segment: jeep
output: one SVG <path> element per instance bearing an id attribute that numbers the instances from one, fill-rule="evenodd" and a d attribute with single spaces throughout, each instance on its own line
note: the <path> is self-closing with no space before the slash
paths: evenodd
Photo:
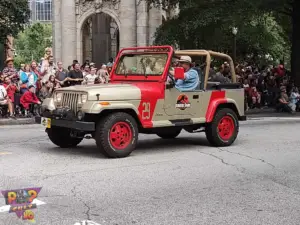
<path id="1" fill-rule="evenodd" d="M 244 113 L 244 90 L 236 80 L 234 65 L 231 57 L 225 54 L 203 50 L 184 50 L 174 51 L 171 46 L 153 46 L 149 47 L 142 47 L 124 48 L 119 52 L 114 65 L 110 73 L 110 80 L 109 84 L 81 85 L 57 89 L 51 98 L 45 99 L 41 107 L 40 117 L 36 117 L 36 122 L 45 126 L 49 139 L 56 145 L 62 148 L 75 147 L 85 138 L 94 138 L 97 146 L 102 153 L 109 157 L 115 158 L 126 157 L 136 148 L 139 134 L 155 134 L 161 138 L 166 139 L 176 138 L 182 130 L 191 133 L 205 132 L 207 139 L 212 146 L 222 147 L 231 145 L 236 139 L 239 131 L 239 121 L 246 120 Z M 199 73 L 201 84 L 196 90 L 183 92 L 175 88 L 175 80 L 184 78 L 184 70 L 180 67 L 172 68 L 172 59 L 179 56 L 201 57 L 205 60 L 204 69 Z M 232 83 L 209 82 L 211 63 L 214 58 L 219 58 L 228 63 L 231 71 Z M 170 75 L 170 70 L 174 71 L 174 76 Z"/>

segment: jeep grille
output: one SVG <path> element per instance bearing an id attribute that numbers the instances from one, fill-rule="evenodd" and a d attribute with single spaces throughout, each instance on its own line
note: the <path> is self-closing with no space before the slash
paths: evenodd
<path id="1" fill-rule="evenodd" d="M 76 113 L 78 110 L 78 100 L 80 96 L 80 93 L 63 93 L 62 97 L 62 101 L 61 103 L 63 107 L 69 107 L 72 111 Z"/>

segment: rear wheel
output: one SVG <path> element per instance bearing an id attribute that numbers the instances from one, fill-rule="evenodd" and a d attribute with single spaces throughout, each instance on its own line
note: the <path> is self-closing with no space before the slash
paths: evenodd
<path id="1" fill-rule="evenodd" d="M 134 118 L 130 115 L 122 112 L 118 112 L 107 116 L 98 122 L 97 126 L 95 136 L 96 143 L 98 148 L 109 157 L 114 158 L 119 158 L 126 157 L 131 154 L 131 152 L 135 149 L 138 139 L 138 129 L 137 124 Z"/>
<path id="2" fill-rule="evenodd" d="M 205 130 L 207 139 L 211 145 L 218 147 L 230 146 L 235 140 L 237 137 L 239 130 L 239 124 L 238 119 L 236 114 L 232 109 L 228 108 L 224 108 L 217 111 L 212 122 L 207 125 Z"/>
<path id="3" fill-rule="evenodd" d="M 158 136 L 162 138 L 163 139 L 171 139 L 175 138 L 180 134 L 182 129 L 180 128 L 170 128 L 166 129 L 163 129 L 156 133 L 157 135 Z"/>
<path id="4" fill-rule="evenodd" d="M 49 128 L 46 130 L 49 138 L 54 144 L 62 148 L 66 148 L 75 147 L 84 139 L 82 138 L 77 138 L 71 137 L 71 130 L 67 128 L 57 127 L 51 127 L 53 128 Z"/>

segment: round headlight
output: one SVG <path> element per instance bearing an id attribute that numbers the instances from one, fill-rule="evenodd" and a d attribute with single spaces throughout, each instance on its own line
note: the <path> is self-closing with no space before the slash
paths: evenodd
<path id="1" fill-rule="evenodd" d="M 87 95 L 85 94 L 84 93 L 81 97 L 82 104 L 83 102 L 84 104 L 87 100 Z"/>
<path id="2" fill-rule="evenodd" d="M 78 111 L 77 114 L 77 118 L 78 120 L 82 120 L 84 117 L 84 112 L 80 111 Z"/>

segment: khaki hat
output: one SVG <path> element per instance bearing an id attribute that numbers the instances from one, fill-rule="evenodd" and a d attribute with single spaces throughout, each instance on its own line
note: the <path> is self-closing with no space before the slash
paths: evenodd
<path id="1" fill-rule="evenodd" d="M 6 64 L 11 61 L 14 62 L 14 59 L 10 57 L 6 59 L 5 64 Z"/>
<path id="2" fill-rule="evenodd" d="M 181 56 L 179 60 L 177 61 L 180 62 L 184 63 L 188 63 L 192 64 L 192 60 L 190 56 Z"/>

